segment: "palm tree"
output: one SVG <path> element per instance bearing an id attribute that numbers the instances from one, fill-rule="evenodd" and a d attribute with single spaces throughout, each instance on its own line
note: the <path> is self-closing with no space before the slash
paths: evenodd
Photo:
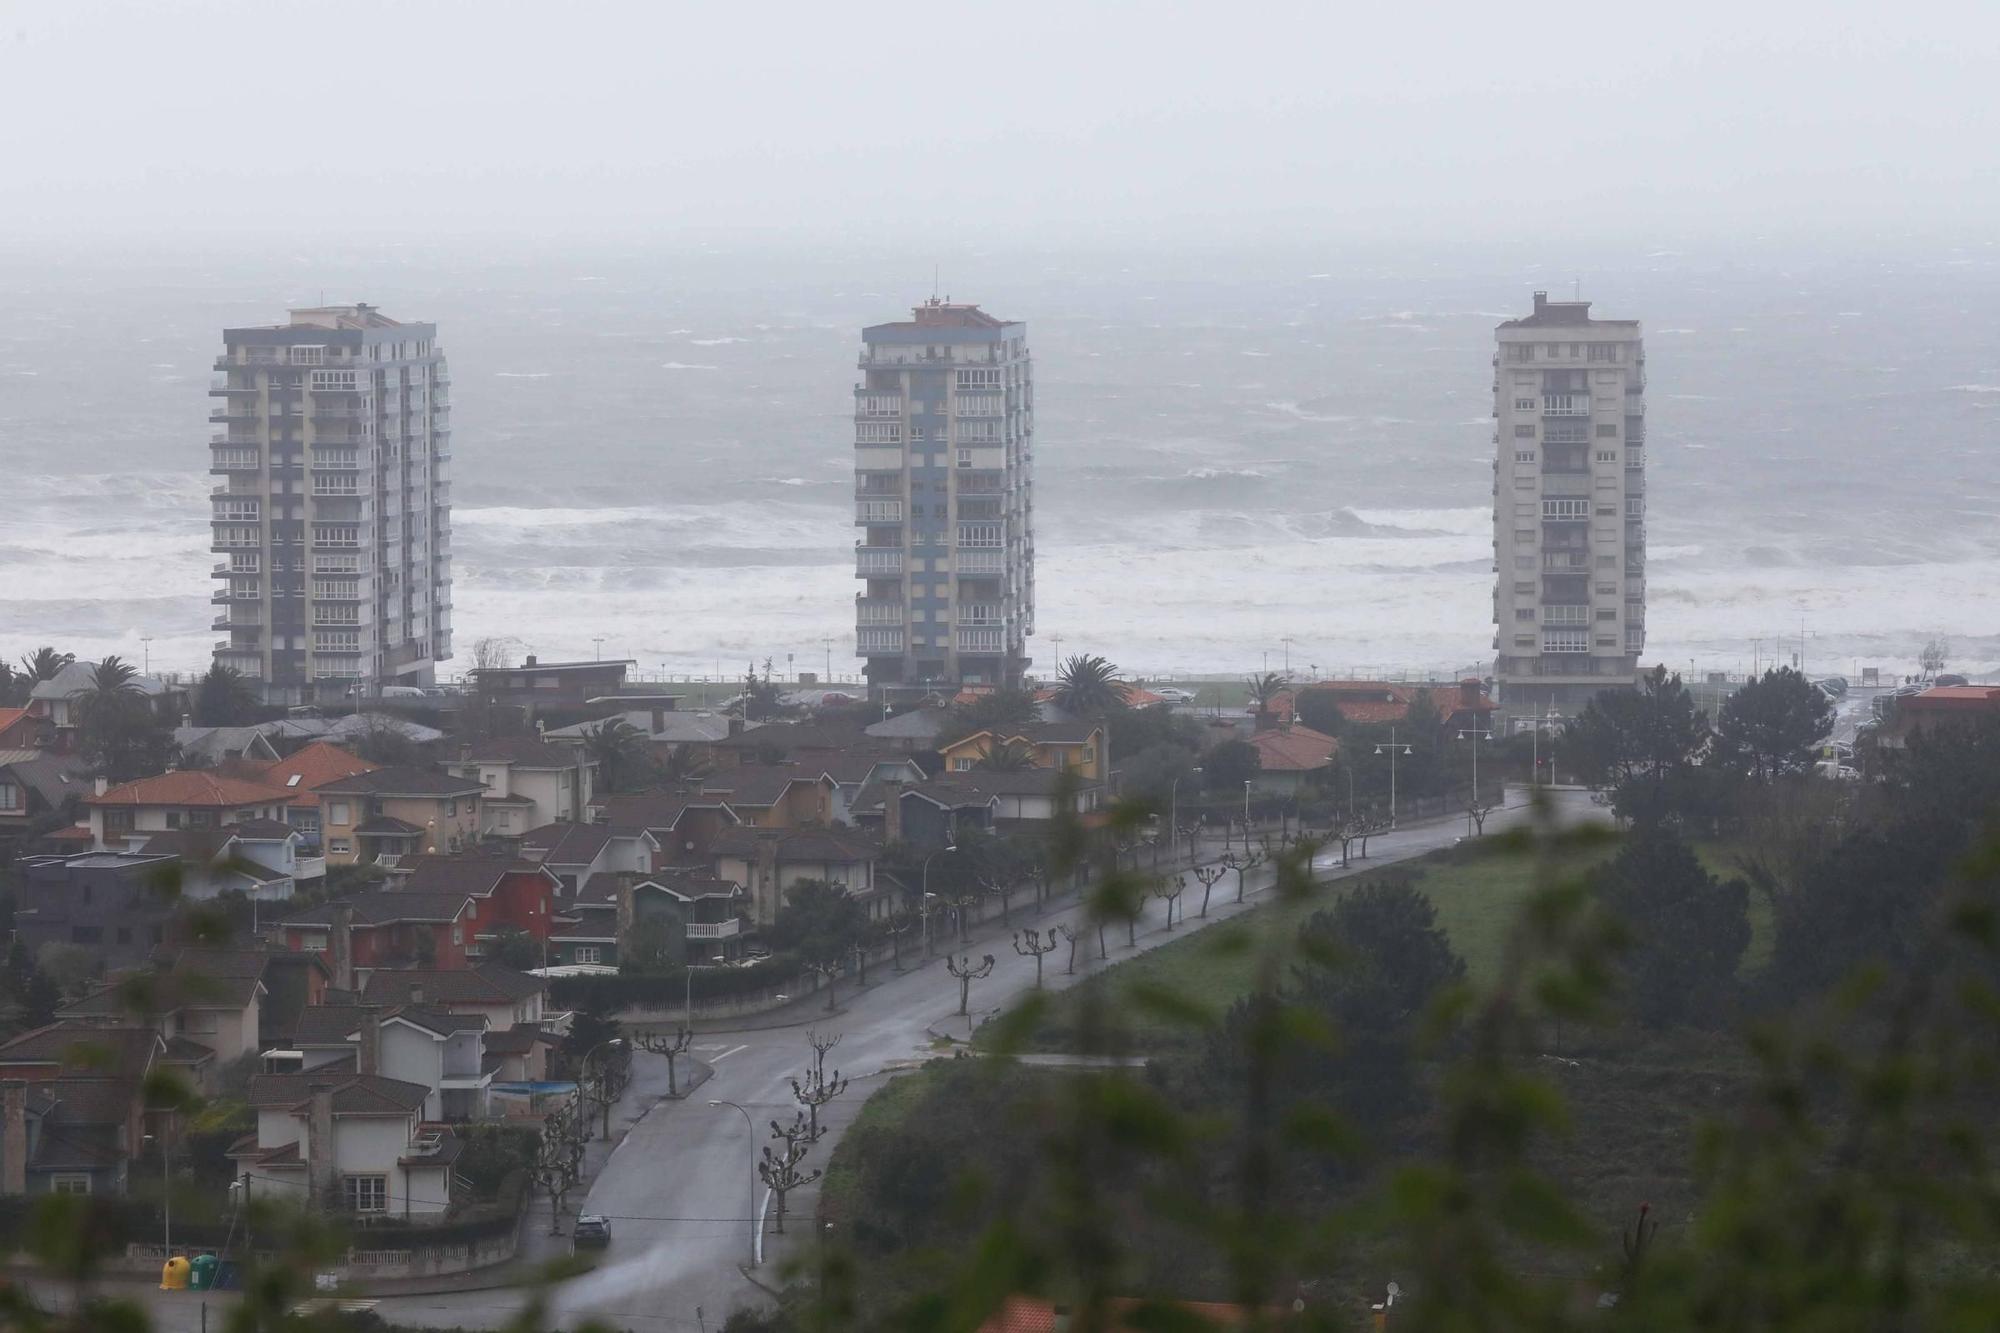
<path id="1" fill-rule="evenodd" d="M 1009 739 L 990 746 L 977 765 L 978 769 L 994 772 L 1019 772 L 1035 768 L 1033 747 L 1019 739 Z"/>
<path id="2" fill-rule="evenodd" d="M 98 774 L 119 783 L 159 770 L 167 760 L 169 737 L 157 727 L 150 703 L 140 690 L 135 669 L 115 655 L 108 655 L 90 671 L 89 683 L 72 699 L 71 710 L 78 726 L 82 752 Z"/>
<path id="3" fill-rule="evenodd" d="M 75 698 L 73 705 L 86 729 L 99 725 L 107 724 L 125 710 L 123 706 L 138 696 L 137 672 L 117 655 L 108 655 L 90 671 L 89 683 Z"/>
<path id="4" fill-rule="evenodd" d="M 1267 672 L 1246 682 L 1250 698 L 1254 705 L 1257 718 L 1261 721 L 1268 719 L 1277 698 L 1291 689 L 1291 681 L 1284 674 Z"/>
<path id="5" fill-rule="evenodd" d="M 194 704 L 194 721 L 200 726 L 233 726 L 247 723 L 256 702 L 242 674 L 232 667 L 217 661 L 199 681 Z"/>
<path id="6" fill-rule="evenodd" d="M 643 758 L 640 748 L 642 734 L 622 718 L 613 718 L 583 732 L 585 754 L 597 767 L 595 789 L 607 793 L 616 792 L 623 781 L 637 770 Z"/>
<path id="7" fill-rule="evenodd" d="M 1055 703 L 1067 713 L 1080 718 L 1101 718 L 1122 706 L 1124 698 L 1122 685 L 1117 678 L 1117 668 L 1101 656 L 1073 655 L 1062 665 L 1053 697 Z"/>
<path id="8" fill-rule="evenodd" d="M 44 646 L 29 654 L 24 654 L 21 660 L 22 667 L 31 684 L 51 679 L 75 659 L 73 654 L 62 653 L 50 646 Z"/>
<path id="9" fill-rule="evenodd" d="M 682 786 L 696 782 L 709 774 L 713 766 L 710 757 L 690 744 L 685 742 L 673 747 L 659 769 L 661 779 L 670 786 Z"/>

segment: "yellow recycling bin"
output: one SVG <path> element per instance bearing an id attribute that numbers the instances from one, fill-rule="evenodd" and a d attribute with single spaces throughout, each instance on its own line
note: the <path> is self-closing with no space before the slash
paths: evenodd
<path id="1" fill-rule="evenodd" d="M 169 1258 L 163 1266 L 160 1285 L 160 1290 L 184 1290 L 188 1287 L 190 1276 L 190 1263 L 185 1257 L 176 1255 Z"/>

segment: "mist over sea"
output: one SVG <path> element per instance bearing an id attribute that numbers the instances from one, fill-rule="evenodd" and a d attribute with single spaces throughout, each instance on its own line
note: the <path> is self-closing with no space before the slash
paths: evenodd
<path id="1" fill-rule="evenodd" d="M 394 317 L 437 320 L 453 376 L 456 671 L 481 636 L 509 636 L 543 657 L 634 656 L 645 673 L 739 673 L 751 658 L 812 669 L 852 674 L 852 390 L 860 325 L 902 317 L 942 262 L 941 292 L 1028 322 L 1037 375 L 1038 668 L 1052 662 L 1052 636 L 1141 672 L 1250 672 L 1265 661 L 1353 674 L 1490 668 L 1491 327 L 1526 310 L 1535 287 L 1594 300 L 1599 316 L 1643 319 L 1648 349 L 1649 661 L 1730 671 L 1804 641 L 1810 670 L 1909 669 L 1925 637 L 1950 637 L 1953 670 L 2000 672 L 2000 251 L 1988 246 L 1913 251 L 1601 247 L 1551 270 L 1524 253 L 1320 248 L 889 253 L 865 247 L 700 246 L 484 254 L 470 241 L 452 248 L 357 248 L 345 253 L 0 255 L 0 653 L 49 642 L 89 655 L 150 651 L 155 668 L 200 670 L 211 649 L 206 394 L 223 326 L 277 322 L 288 305 L 369 300 Z"/>

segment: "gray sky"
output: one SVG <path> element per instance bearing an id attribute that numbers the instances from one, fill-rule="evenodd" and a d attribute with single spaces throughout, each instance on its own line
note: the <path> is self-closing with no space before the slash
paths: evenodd
<path id="1" fill-rule="evenodd" d="M 1052 241 L 1136 236 L 1475 237 L 1974 231 L 2000 222 L 2000 174 L 1992 171 L 2000 4 L 1468 4 L 758 3 L 507 0 L 172 0 L 0 0 L 0 186 L 13 239 L 112 232 L 151 236 L 533 233 L 559 225 L 567 236 L 739 231 L 936 233 Z"/>

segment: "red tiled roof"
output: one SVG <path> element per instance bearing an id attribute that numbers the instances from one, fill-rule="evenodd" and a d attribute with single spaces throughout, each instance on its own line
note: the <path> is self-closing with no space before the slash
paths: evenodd
<path id="1" fill-rule="evenodd" d="M 1136 709 L 1149 707 L 1168 702 L 1164 697 L 1137 685 L 1126 682 L 1113 682 L 1113 687 L 1119 691 L 1124 706 Z M 1055 687 L 1046 687 L 1036 691 L 1034 697 L 1037 703 L 1051 702 L 1057 694 Z"/>
<path id="2" fill-rule="evenodd" d="M 7 729 L 28 715 L 28 710 L 24 707 L 0 708 L 0 733 L 4 733 Z"/>
<path id="3" fill-rule="evenodd" d="M 1269 772 L 1307 772 L 1327 766 L 1338 752 L 1338 740 L 1300 724 L 1287 728 L 1277 728 L 1255 733 L 1250 738 L 1250 742 L 1260 753 L 1262 770 Z"/>
<path id="4" fill-rule="evenodd" d="M 1942 686 L 1931 688 L 1903 700 L 1900 707 L 1925 711 L 1971 712 L 1975 711 L 2000 710 L 2000 687 L 1978 686 Z"/>
<path id="5" fill-rule="evenodd" d="M 92 806 L 139 806 L 154 805 L 186 807 L 234 808 L 284 802 L 290 793 L 262 782 L 219 775 L 211 772 L 182 770 L 137 780 L 87 798 L 85 803 Z"/>
<path id="6" fill-rule="evenodd" d="M 271 786 L 286 789 L 292 806 L 311 807 L 320 803 L 315 789 L 325 783 L 375 770 L 378 765 L 324 741 L 317 741 L 305 746 L 288 757 L 256 766 L 255 777 Z"/>

